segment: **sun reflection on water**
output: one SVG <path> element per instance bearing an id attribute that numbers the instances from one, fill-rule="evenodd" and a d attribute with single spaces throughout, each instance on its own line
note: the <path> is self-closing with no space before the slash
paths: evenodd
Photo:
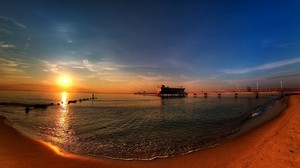
<path id="1" fill-rule="evenodd" d="M 61 102 L 62 107 L 66 108 L 67 103 L 67 99 L 68 93 L 66 92 L 62 92 L 61 95 L 61 100 L 62 104 Z"/>
<path id="2" fill-rule="evenodd" d="M 54 130 L 50 141 L 56 146 L 60 149 L 63 149 L 67 151 L 72 150 L 71 148 L 77 141 L 77 137 L 75 133 L 71 128 L 70 123 L 70 118 L 72 118 L 72 113 L 70 113 L 72 108 L 68 105 L 69 93 L 67 92 L 63 92 L 59 93 L 59 98 L 61 102 L 57 109 L 54 122 L 55 122 L 55 127 L 51 129 Z"/>
<path id="3" fill-rule="evenodd" d="M 58 125 L 58 132 L 57 132 L 59 139 L 60 143 L 65 143 L 67 141 L 68 137 L 68 135 L 67 137 L 69 127 L 68 120 L 68 113 L 69 107 L 68 109 L 67 101 L 68 93 L 66 92 L 62 92 L 61 95 L 61 104 L 60 113 L 59 113 L 57 125 Z"/>

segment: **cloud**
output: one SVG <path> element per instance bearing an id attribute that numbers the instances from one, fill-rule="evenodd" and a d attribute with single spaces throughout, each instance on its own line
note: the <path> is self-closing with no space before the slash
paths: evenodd
<path id="1" fill-rule="evenodd" d="M 143 79 L 141 80 L 152 81 L 158 81 L 168 80 L 172 79 L 168 76 L 156 75 L 137 75 L 137 77 Z"/>
<path id="2" fill-rule="evenodd" d="M 19 65 L 17 61 L 10 60 L 2 57 L 0 57 L 0 64 L 1 62 L 2 66 L 15 67 Z"/>
<path id="3" fill-rule="evenodd" d="M 193 80 L 189 80 L 182 83 L 183 86 L 188 86 L 195 85 L 199 85 L 201 81 L 202 82 L 204 82 L 199 79 L 195 79 Z"/>
<path id="4" fill-rule="evenodd" d="M 241 74 L 248 73 L 261 70 L 266 70 L 273 69 L 284 66 L 300 62 L 300 58 L 292 58 L 294 59 L 290 59 L 274 62 L 273 62 L 266 64 L 261 65 L 253 67 L 246 68 L 234 69 L 227 69 L 223 70 L 224 73 L 231 74 Z"/>
<path id="5" fill-rule="evenodd" d="M 89 60 L 85 59 L 81 62 L 83 62 L 83 67 L 92 72 L 96 72 L 99 71 L 95 69 L 95 65 L 89 62 Z"/>
<path id="6" fill-rule="evenodd" d="M 28 28 L 23 24 L 22 24 L 19 22 L 18 22 L 15 20 L 14 19 L 3 16 L 0 16 L 0 20 L 1 19 L 12 22 L 13 24 L 24 29 Z"/>
<path id="7" fill-rule="evenodd" d="M 118 71 L 120 67 L 120 66 L 111 62 L 100 61 L 98 62 L 91 62 L 87 59 L 71 61 L 70 62 L 66 61 L 50 62 L 52 61 L 43 60 L 35 58 L 34 59 L 40 62 L 44 65 L 45 69 L 42 71 L 56 73 L 60 73 L 65 70 L 71 71 L 74 70 L 85 70 L 95 74 L 103 73 L 105 72 Z"/>
<path id="8" fill-rule="evenodd" d="M 48 61 L 35 58 L 34 59 L 42 63 L 45 67 L 46 68 L 42 70 L 45 72 L 59 73 L 60 68 L 61 66 L 57 64 L 53 63 L 51 63 Z"/>
<path id="9" fill-rule="evenodd" d="M 219 75 L 212 75 L 207 78 L 211 79 L 216 79 L 220 77 Z"/>
<path id="10" fill-rule="evenodd" d="M 292 46 L 296 46 L 300 44 L 298 42 L 294 42 L 292 43 L 284 43 L 276 45 L 277 48 L 284 48 Z"/>
<path id="11" fill-rule="evenodd" d="M 65 72 L 73 74 L 77 76 L 77 77 L 81 77 L 85 79 L 89 78 L 90 79 L 112 82 L 136 81 L 137 80 L 145 82 L 146 81 L 150 81 L 146 84 L 155 83 L 159 83 L 169 81 L 178 81 L 174 77 L 165 75 L 158 74 L 151 72 L 150 74 L 148 70 L 155 71 L 155 68 L 144 67 L 126 66 L 118 64 L 109 60 L 104 60 L 92 61 L 88 59 L 84 59 L 80 60 L 66 61 L 57 60 L 53 61 L 45 60 L 39 60 L 42 64 L 42 71 L 50 73 L 61 73 Z M 180 78 L 185 81 L 190 80 L 190 76 L 181 75 Z M 178 76 L 175 77 L 178 78 Z"/>
<path id="12" fill-rule="evenodd" d="M 272 80 L 278 80 L 286 78 L 291 78 L 300 77 L 300 73 L 296 73 L 292 74 L 286 74 L 274 76 L 272 76 L 265 79 Z"/>
<path id="13" fill-rule="evenodd" d="M 22 75 L 6 75 L 8 76 L 3 76 L 3 78 L 7 78 L 6 79 L 8 78 L 15 79 L 32 79 L 33 77 L 32 76 Z"/>
<path id="14" fill-rule="evenodd" d="M 8 75 L 16 74 L 20 74 L 24 73 L 24 68 L 29 67 L 25 63 L 19 60 L 14 60 L 1 57 L 0 58 L 0 73 L 5 74 L 10 74 Z"/>
<path id="15" fill-rule="evenodd" d="M 73 68 L 78 69 L 85 69 L 85 67 L 81 66 L 73 66 Z"/>
<path id="16" fill-rule="evenodd" d="M 15 45 L 7 44 L 3 43 L 5 42 L 0 42 L 0 48 L 16 48 L 16 46 Z"/>
<path id="17" fill-rule="evenodd" d="M 180 78 L 184 79 L 188 79 L 189 77 L 185 75 L 180 75 Z"/>
<path id="18" fill-rule="evenodd" d="M 121 66 L 114 64 L 110 62 L 99 62 L 91 63 L 89 60 L 85 59 L 83 60 L 82 61 L 82 66 L 79 66 L 76 68 L 80 69 L 84 68 L 90 71 L 90 72 L 94 72 L 109 71 L 114 71 L 119 70 L 118 66 L 119 67 Z"/>

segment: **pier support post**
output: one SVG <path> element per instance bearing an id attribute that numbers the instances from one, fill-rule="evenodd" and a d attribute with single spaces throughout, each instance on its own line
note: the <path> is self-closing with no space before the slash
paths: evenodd
<path id="1" fill-rule="evenodd" d="M 216 96 L 219 98 L 221 98 L 221 93 L 220 93 Z"/>
<path id="2" fill-rule="evenodd" d="M 26 113 L 28 113 L 30 109 L 28 108 L 30 107 L 26 107 L 25 110 Z"/>
<path id="3" fill-rule="evenodd" d="M 204 93 L 204 98 L 207 98 L 208 96 L 208 94 L 206 93 Z"/>
<path id="4" fill-rule="evenodd" d="M 234 98 L 238 98 L 238 93 L 235 93 L 234 96 Z"/>
<path id="5" fill-rule="evenodd" d="M 255 95 L 255 96 L 258 100 L 259 97 L 259 95 L 258 91 Z"/>

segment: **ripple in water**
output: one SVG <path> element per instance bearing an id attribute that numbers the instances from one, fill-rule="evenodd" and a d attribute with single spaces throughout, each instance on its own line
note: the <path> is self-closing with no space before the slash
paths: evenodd
<path id="1" fill-rule="evenodd" d="M 230 135 L 235 133 L 240 129 L 244 122 L 253 112 L 257 106 L 263 105 L 270 101 L 273 97 L 262 97 L 256 100 L 254 97 L 226 98 L 216 99 L 218 98 L 195 98 L 163 99 L 153 96 L 121 95 L 95 95 L 99 98 L 94 101 L 89 101 L 68 105 L 54 106 L 44 110 L 33 110 L 27 115 L 20 111 L 18 114 L 12 113 L 7 117 L 15 123 L 17 128 L 60 147 L 65 150 L 76 154 L 92 156 L 96 156 L 128 160 L 150 160 L 156 158 L 161 158 L 184 154 L 221 143 Z M 84 94 L 79 95 L 63 93 L 65 94 L 58 93 L 57 99 L 55 96 L 51 100 L 61 101 L 61 99 L 81 98 Z M 40 102 L 44 98 L 37 96 Z M 48 95 L 44 95 L 49 101 Z"/>

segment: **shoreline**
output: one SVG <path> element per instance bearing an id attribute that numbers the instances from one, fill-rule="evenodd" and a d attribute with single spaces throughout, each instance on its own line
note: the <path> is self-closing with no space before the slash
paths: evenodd
<path id="1" fill-rule="evenodd" d="M 252 131 L 252 130 L 261 126 L 265 124 L 279 116 L 280 116 L 283 111 L 287 108 L 288 104 L 288 97 L 283 97 L 273 100 L 267 104 L 265 105 L 267 106 L 262 108 L 263 111 L 257 110 L 252 113 L 252 116 L 249 116 L 249 119 L 245 121 L 244 125 L 242 126 L 238 132 L 234 134 L 229 137 L 229 140 L 237 137 L 242 136 L 247 133 Z M 273 103 L 271 102 L 276 101 Z"/>
<path id="2" fill-rule="evenodd" d="M 3 122 L 4 117 L 0 117 L 0 133 L 2 138 L 0 140 L 0 162 L 6 167 L 85 167 L 200 167 L 275 167 L 300 167 L 300 111 L 299 107 L 300 103 L 300 95 L 295 96 L 289 96 L 287 108 L 275 118 L 246 133 L 230 139 L 218 146 L 201 150 L 184 155 L 161 159 L 156 159 L 148 161 L 134 161 L 116 160 L 103 158 L 83 157 L 70 154 L 64 154 L 52 148 L 46 144 L 25 136 Z M 262 117 L 269 115 L 263 115 Z"/>

